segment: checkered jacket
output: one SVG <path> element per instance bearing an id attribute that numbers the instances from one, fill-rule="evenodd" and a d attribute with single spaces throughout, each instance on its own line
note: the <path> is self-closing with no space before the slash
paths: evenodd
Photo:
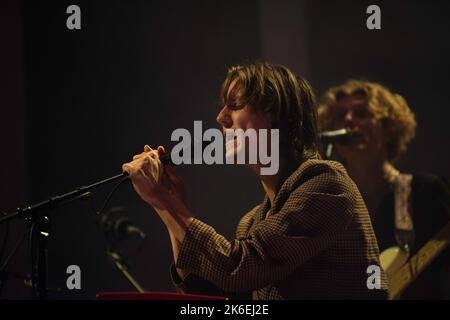
<path id="1" fill-rule="evenodd" d="M 357 188 L 341 164 L 332 161 L 316 160 L 307 160 L 283 183 L 271 207 L 267 195 L 262 203 L 243 216 L 237 228 L 235 240 L 229 241 L 219 234 L 210 226 L 197 219 L 188 227 L 184 240 L 180 245 L 176 268 L 180 268 L 188 272 L 186 279 L 180 279 L 173 264 L 171 268 L 172 278 L 178 292 L 222 295 L 234 298 L 271 299 L 383 299 L 387 297 L 387 279 L 380 266 L 379 279 L 366 269 L 373 264 L 379 266 L 379 251 L 366 206 Z M 373 284 L 380 289 L 368 289 L 368 282 Z"/>

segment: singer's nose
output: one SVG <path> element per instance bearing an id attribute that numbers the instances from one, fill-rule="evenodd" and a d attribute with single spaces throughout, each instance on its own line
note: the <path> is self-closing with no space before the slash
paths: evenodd
<path id="1" fill-rule="evenodd" d="M 354 126 L 354 121 L 353 112 L 350 110 L 346 112 L 344 119 L 344 123 L 345 127 L 349 127 L 350 128 Z"/>
<path id="2" fill-rule="evenodd" d="M 216 119 L 217 122 L 221 125 L 226 128 L 230 128 L 232 124 L 232 122 L 231 118 L 229 114 L 229 110 L 227 106 L 224 106 L 219 113 Z"/>

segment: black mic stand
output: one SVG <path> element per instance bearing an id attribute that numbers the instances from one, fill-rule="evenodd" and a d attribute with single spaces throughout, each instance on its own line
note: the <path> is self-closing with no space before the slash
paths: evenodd
<path id="1" fill-rule="evenodd" d="M 34 298 L 45 300 L 47 297 L 47 244 L 50 233 L 50 222 L 49 213 L 63 204 L 67 204 L 79 199 L 86 199 L 91 195 L 90 191 L 100 186 L 113 181 L 121 179 L 125 180 L 129 177 L 125 172 L 121 174 L 102 180 L 87 186 L 78 187 L 74 190 L 64 194 L 51 197 L 48 199 L 32 205 L 19 208 L 13 213 L 0 218 L 0 224 L 13 219 L 24 219 L 30 226 L 30 231 L 32 270 L 32 282 Z"/>
<path id="2" fill-rule="evenodd" d="M 138 292 L 143 293 L 147 291 L 137 282 L 137 281 L 131 274 L 128 270 L 128 266 L 118 251 L 114 251 L 109 249 L 107 251 L 108 256 L 118 269 L 118 270 L 122 272 L 123 274 L 131 284 L 135 287 Z"/>
<path id="3" fill-rule="evenodd" d="M 140 230 L 136 228 L 138 232 L 128 233 L 128 229 L 131 225 L 131 223 L 127 216 L 125 208 L 119 207 L 114 207 L 99 217 L 98 224 L 104 234 L 107 245 L 106 253 L 112 262 L 138 292 L 143 293 L 146 291 L 131 274 L 129 270 L 129 265 L 127 264 L 127 260 L 121 252 L 120 245 L 124 243 L 123 241 L 135 235 L 137 235 L 140 240 L 140 244 L 136 253 L 140 251 L 142 247 L 145 234 Z M 103 207 L 104 210 L 105 205 Z"/>

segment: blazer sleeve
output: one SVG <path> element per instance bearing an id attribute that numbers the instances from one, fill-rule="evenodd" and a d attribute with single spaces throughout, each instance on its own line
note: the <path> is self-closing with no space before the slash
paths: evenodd
<path id="1" fill-rule="evenodd" d="M 178 274 L 174 263 L 172 262 L 170 269 L 170 274 L 173 285 L 174 284 L 175 288 L 178 293 L 194 294 L 198 294 L 211 296 L 226 297 L 230 299 L 237 300 L 250 300 L 252 296 L 251 292 L 227 292 L 219 288 L 210 282 L 190 272 L 183 280 Z"/>
<path id="2" fill-rule="evenodd" d="M 227 292 L 219 288 L 210 282 L 192 273 L 187 274 L 184 279 L 181 278 L 176 269 L 174 261 L 171 263 L 170 270 L 170 278 L 175 288 L 178 293 L 199 294 L 214 296 L 227 297 L 231 299 L 242 300 L 248 300 L 252 298 L 252 292 Z M 240 221 L 236 230 L 236 238 L 241 238 L 249 228 L 252 222 L 253 217 L 259 206 L 257 206 L 246 213 Z"/>
<path id="3" fill-rule="evenodd" d="M 319 170 L 311 168 L 309 174 L 304 173 L 308 178 L 289 194 L 281 209 L 276 213 L 257 223 L 244 239 L 229 241 L 219 234 L 210 226 L 195 218 L 191 223 L 181 244 L 176 266 L 208 281 L 218 288 L 227 292 L 248 292 L 259 289 L 283 279 L 305 262 L 333 244 L 346 228 L 352 219 L 354 205 L 353 186 L 344 173 L 323 165 Z"/>

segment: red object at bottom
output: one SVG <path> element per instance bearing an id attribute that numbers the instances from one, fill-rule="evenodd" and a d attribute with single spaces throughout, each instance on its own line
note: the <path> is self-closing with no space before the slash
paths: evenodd
<path id="1" fill-rule="evenodd" d="M 218 296 L 212 296 L 191 294 L 187 294 L 164 292 L 152 292 L 148 293 L 130 292 L 101 292 L 96 295 L 96 300 L 227 300 L 227 298 Z"/>

